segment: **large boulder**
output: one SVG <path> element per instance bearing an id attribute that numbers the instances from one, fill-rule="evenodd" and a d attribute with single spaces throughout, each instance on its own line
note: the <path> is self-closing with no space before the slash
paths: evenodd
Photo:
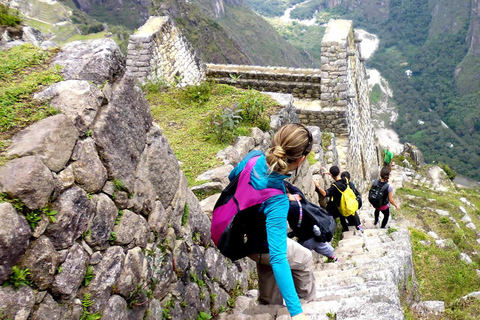
<path id="1" fill-rule="evenodd" d="M 42 162 L 39 157 L 33 156 L 27 156 L 22 158 L 11 160 L 4 166 L 0 167 L 0 183 L 3 187 L 3 191 L 7 193 L 11 198 L 18 199 L 29 208 L 33 210 L 45 207 L 54 188 L 54 179 L 51 172 Z"/>
<path id="2" fill-rule="evenodd" d="M 158 126 L 153 126 L 148 134 L 147 145 L 142 155 L 141 161 L 137 169 L 137 176 L 141 179 L 150 181 L 164 208 L 168 207 L 172 201 L 178 189 L 180 181 L 180 171 L 178 161 L 167 140 Z"/>
<path id="3" fill-rule="evenodd" d="M 85 293 L 91 294 L 91 299 L 94 303 L 89 309 L 91 313 L 100 312 L 101 314 L 112 294 L 112 288 L 121 274 L 123 267 L 125 256 L 122 247 L 115 246 L 110 248 L 104 253 L 102 261 L 94 268 L 95 276 L 87 288 Z"/>
<path id="4" fill-rule="evenodd" d="M 425 160 L 423 155 L 419 149 L 415 146 L 409 143 L 405 143 L 403 153 L 409 156 L 412 160 L 414 164 L 418 166 L 422 166 L 425 165 Z"/>
<path id="5" fill-rule="evenodd" d="M 0 285 L 0 313 L 3 319 L 27 320 L 34 306 L 35 302 L 35 294 L 32 288 L 25 286 L 21 286 L 15 290 L 13 286 L 1 287 Z"/>
<path id="6" fill-rule="evenodd" d="M 134 79 L 126 76 L 112 85 L 112 97 L 108 105 L 104 106 L 98 113 L 93 128 L 93 133 L 98 151 L 108 172 L 109 177 L 113 179 L 121 180 L 127 192 L 133 192 L 134 188 L 135 178 L 134 174 L 145 146 L 147 138 L 147 134 L 152 124 L 152 118 L 149 106 L 141 90 L 135 83 Z M 154 173 L 160 175 L 159 171 Z"/>
<path id="7" fill-rule="evenodd" d="M 96 193 L 102 189 L 107 179 L 107 170 L 103 165 L 96 151 L 95 143 L 92 138 L 85 139 L 87 140 L 78 141 L 71 158 L 74 161 L 71 166 L 73 170 L 74 179 L 77 184 L 89 193 Z"/>
<path id="8" fill-rule="evenodd" d="M 116 283 L 116 289 L 119 294 L 125 297 L 129 297 L 130 294 L 136 290 L 138 284 L 144 283 L 147 279 L 147 260 L 141 249 L 137 246 L 136 248 L 129 250 L 126 255 L 122 272 L 119 277 Z"/>
<path id="9" fill-rule="evenodd" d="M 95 207 L 85 191 L 78 187 L 72 187 L 61 194 L 57 200 L 52 205 L 52 209 L 57 211 L 56 218 L 56 222 L 49 225 L 45 233 L 51 240 L 56 249 L 64 249 L 70 247 L 87 229 L 95 211 Z"/>
<path id="10" fill-rule="evenodd" d="M 43 300 L 40 304 L 37 310 L 35 310 L 30 320 L 42 320 L 46 319 L 51 320 L 60 320 L 65 319 L 66 310 L 59 306 L 59 304 L 52 298 L 50 294 L 47 294 Z"/>
<path id="11" fill-rule="evenodd" d="M 93 196 L 93 201 L 96 208 L 96 213 L 89 227 L 90 233 L 85 237 L 85 241 L 94 249 L 99 250 L 107 249 L 109 239 L 118 215 L 118 211 L 113 201 L 106 195 L 102 193 Z"/>
<path id="12" fill-rule="evenodd" d="M 29 244 L 29 240 L 31 233 L 31 228 L 24 219 L 18 214 L 10 203 L 0 203 L 0 285 L 9 278 L 11 269 L 19 260 L 26 250 Z"/>
<path id="13" fill-rule="evenodd" d="M 78 244 L 75 243 L 68 251 L 65 261 L 60 266 L 60 270 L 62 271 L 55 275 L 52 288 L 52 293 L 57 296 L 68 299 L 75 296 L 79 287 L 84 279 L 87 270 L 88 256 L 87 252 Z"/>
<path id="14" fill-rule="evenodd" d="M 20 262 L 20 265 L 22 269 L 28 268 L 30 274 L 30 278 L 33 284 L 40 290 L 45 290 L 50 287 L 54 277 L 59 259 L 57 253 L 50 240 L 46 236 L 41 236 L 30 245 Z"/>
<path id="15" fill-rule="evenodd" d="M 60 82 L 54 84 L 41 92 L 34 95 L 34 99 L 47 100 L 51 106 L 59 110 L 72 120 L 81 135 L 86 134 L 91 125 L 100 106 L 106 102 L 104 95 L 96 85 L 84 80 L 69 80 Z"/>
<path id="16" fill-rule="evenodd" d="M 65 80 L 82 80 L 91 81 L 96 84 L 100 85 L 112 80 L 119 76 L 123 73 L 125 65 L 125 59 L 117 44 L 111 39 L 104 38 L 95 40 L 81 41 L 74 41 L 67 44 L 62 47 L 62 51 L 55 57 L 54 64 L 62 66 L 62 73 Z"/>
<path id="17" fill-rule="evenodd" d="M 58 172 L 64 168 L 70 158 L 73 149 L 78 138 L 78 132 L 70 119 L 65 115 L 62 114 L 44 119 L 28 127 L 15 136 L 12 140 L 12 143 L 6 154 L 7 158 L 22 157 L 32 155 L 38 156 L 51 171 Z"/>

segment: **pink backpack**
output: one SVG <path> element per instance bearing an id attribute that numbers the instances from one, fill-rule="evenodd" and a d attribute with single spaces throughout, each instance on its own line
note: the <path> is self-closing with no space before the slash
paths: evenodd
<path id="1" fill-rule="evenodd" d="M 222 192 L 220 197 L 216 203 L 212 214 L 211 237 L 221 253 L 232 260 L 236 260 L 253 253 L 264 253 L 268 252 L 268 247 L 265 222 L 266 218 L 263 212 L 259 212 L 260 205 L 272 196 L 283 194 L 285 193 L 281 190 L 273 188 L 268 188 L 261 190 L 256 190 L 251 184 L 251 175 L 252 169 L 259 157 L 258 156 L 250 159 L 240 174 L 236 176 Z"/>

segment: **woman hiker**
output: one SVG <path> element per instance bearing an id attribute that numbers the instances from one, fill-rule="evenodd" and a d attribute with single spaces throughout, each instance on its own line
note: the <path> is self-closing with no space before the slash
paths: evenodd
<path id="1" fill-rule="evenodd" d="M 254 189 L 261 190 L 268 188 L 275 188 L 281 190 L 281 194 L 272 196 L 262 203 L 259 209 L 266 217 L 266 231 L 268 242 L 268 253 L 256 253 L 249 255 L 257 264 L 259 288 L 259 302 L 265 304 L 283 304 L 283 299 L 293 320 L 301 320 L 308 319 L 303 312 L 300 299 L 311 300 L 315 297 L 315 282 L 313 274 L 313 260 L 311 251 L 291 239 L 287 239 L 287 216 L 289 208 L 289 203 L 284 184 L 284 179 L 290 177 L 290 173 L 300 167 L 305 160 L 312 148 L 313 140 L 311 133 L 301 124 L 289 124 L 280 128 L 273 137 L 271 147 L 266 154 L 258 150 L 250 152 L 234 169 L 228 177 L 231 181 L 243 171 L 249 161 L 255 161 L 250 176 L 250 182 Z"/>

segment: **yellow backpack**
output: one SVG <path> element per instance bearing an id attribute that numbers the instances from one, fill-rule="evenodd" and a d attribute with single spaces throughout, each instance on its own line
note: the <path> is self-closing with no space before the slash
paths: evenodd
<path id="1" fill-rule="evenodd" d="M 355 213 L 358 209 L 358 202 L 356 198 L 356 196 L 352 189 L 349 187 L 349 183 L 348 179 L 345 178 L 347 182 L 347 186 L 346 190 L 342 192 L 334 183 L 334 185 L 337 189 L 342 195 L 340 202 L 340 206 L 338 207 L 339 211 L 343 216 L 347 217 L 351 215 L 354 215 Z"/>

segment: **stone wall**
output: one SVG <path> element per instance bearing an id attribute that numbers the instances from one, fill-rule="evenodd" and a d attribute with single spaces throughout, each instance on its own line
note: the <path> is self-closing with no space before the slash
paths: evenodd
<path id="1" fill-rule="evenodd" d="M 202 81 L 205 75 L 205 66 L 192 48 L 169 17 L 150 17 L 147 22 L 132 35 L 129 40 L 127 60 L 127 71 L 131 73 L 143 82 L 149 81 L 156 82 L 165 82 L 169 84 L 174 83 L 182 86 L 195 84 Z"/>
<path id="2" fill-rule="evenodd" d="M 118 73 L 123 61 L 112 58 L 122 54 L 112 40 L 100 40 L 77 42 L 64 46 L 54 62 L 65 67 L 61 70 L 66 80 L 50 87 L 35 96 L 38 100 L 47 101 L 63 113 L 35 123 L 16 135 L 7 151 L 8 162 L 0 168 L 0 190 L 2 194 L 0 205 L 0 318 L 21 320 L 60 319 L 77 320 L 86 318 L 87 314 L 102 314 L 102 319 L 121 320 L 156 320 L 169 316 L 173 319 L 196 319 L 200 312 L 215 313 L 227 307 L 233 289 L 247 290 L 254 263 L 246 259 L 231 263 L 217 251 L 210 238 L 210 221 L 192 192 L 174 154 L 160 128 L 153 123 L 148 103 L 133 77 L 123 72 Z M 28 270 L 30 283 L 16 287 L 21 271 Z M 92 83 L 103 83 L 107 74 L 112 75 L 101 90 Z M 103 70 L 99 75 L 87 68 L 100 66 Z"/>
<path id="3" fill-rule="evenodd" d="M 318 126 L 322 132 L 333 132 L 337 137 L 348 139 L 344 159 L 341 159 L 342 169 L 350 171 L 353 179 L 358 182 L 359 187 L 362 191 L 378 170 L 379 165 L 370 108 L 366 71 L 354 33 L 352 20 L 333 20 L 329 21 L 322 43 L 321 69 L 298 69 L 294 68 L 207 64 L 206 67 L 195 58 L 195 54 L 168 17 L 152 17 L 130 40 L 127 67 L 134 75 L 143 79 L 163 79 L 174 82 L 176 76 L 180 74 L 186 85 L 196 83 L 202 79 L 204 72 L 206 79 L 247 89 L 252 88 L 260 91 L 292 94 L 297 100 L 296 104 L 300 122 L 306 125 Z M 188 48 L 179 54 L 178 48 Z M 307 103 L 307 107 L 300 106 Z"/>
<path id="4" fill-rule="evenodd" d="M 364 190 L 378 170 L 378 162 L 374 128 L 372 121 L 372 112 L 370 107 L 368 86 L 366 70 L 358 46 L 359 41 L 354 36 L 352 21 L 346 20 L 331 20 L 328 24 L 322 43 L 322 75 L 321 79 L 322 83 L 321 110 L 333 108 L 336 112 L 337 118 L 341 119 L 342 114 L 345 121 L 338 125 L 343 127 L 343 135 L 348 134 L 348 149 L 346 153 L 346 168 L 340 168 L 350 172 L 353 180 L 357 183 L 360 190 Z"/>
<path id="5" fill-rule="evenodd" d="M 276 67 L 248 66 L 240 65 L 225 65 L 207 64 L 206 75 L 207 79 L 219 83 L 227 84 L 247 89 L 251 88 L 259 91 L 270 92 L 275 92 L 292 94 L 294 97 L 302 99 L 320 99 L 320 70 L 316 69 L 307 69 Z"/>

